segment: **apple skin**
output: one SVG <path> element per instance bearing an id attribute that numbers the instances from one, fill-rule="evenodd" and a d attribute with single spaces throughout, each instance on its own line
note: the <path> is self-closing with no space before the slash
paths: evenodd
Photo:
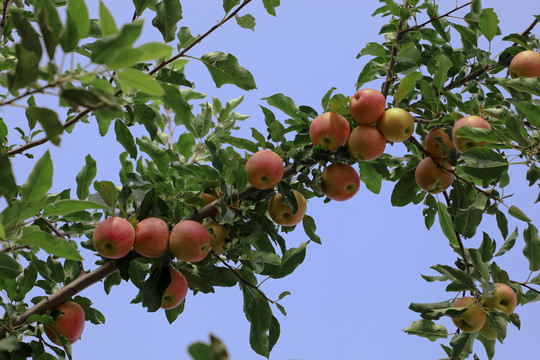
<path id="1" fill-rule="evenodd" d="M 474 333 L 480 331 L 486 323 L 486 314 L 484 310 L 480 305 L 476 304 L 474 299 L 471 297 L 461 297 L 453 303 L 452 307 L 469 307 L 464 313 L 457 317 L 452 317 L 452 320 L 455 325 L 464 332 L 469 333 Z"/>
<path id="2" fill-rule="evenodd" d="M 168 250 L 169 234 L 169 229 L 166 222 L 159 218 L 152 217 L 141 220 L 135 227 L 135 239 L 133 247 L 136 252 L 145 257 L 150 258 L 156 258 L 165 254 Z"/>
<path id="3" fill-rule="evenodd" d="M 540 53 L 530 50 L 525 50 L 515 55 L 511 62 L 509 66 L 509 73 L 512 78 L 523 77 L 540 77 Z"/>
<path id="4" fill-rule="evenodd" d="M 448 188 L 453 183 L 453 178 L 451 174 L 443 169 L 451 169 L 451 165 L 446 162 L 438 163 L 430 157 L 425 157 L 417 166 L 415 172 L 415 180 L 418 186 L 423 190 L 429 193 L 434 194 L 442 192 Z"/>
<path id="5" fill-rule="evenodd" d="M 414 133 L 414 119 L 408 111 L 400 108 L 392 108 L 385 111 L 384 114 L 378 123 L 378 128 L 386 139 L 393 142 L 402 142 L 409 138 Z"/>
<path id="6" fill-rule="evenodd" d="M 350 199 L 358 192 L 360 185 L 360 178 L 358 172 L 350 165 L 342 163 L 333 163 L 322 171 L 322 189 L 326 196 L 331 199 L 337 201 L 344 201 Z"/>
<path id="7" fill-rule="evenodd" d="M 359 125 L 350 133 L 347 144 L 349 150 L 354 157 L 362 161 L 369 161 L 374 160 L 381 156 L 385 149 L 386 144 L 386 140 L 380 131 L 374 127 L 366 125 Z"/>
<path id="8" fill-rule="evenodd" d="M 453 141 L 450 139 L 449 135 L 440 128 L 434 128 L 427 134 L 424 140 L 425 148 L 430 155 L 434 158 L 438 159 L 447 158 L 449 154 L 443 152 L 443 147 L 441 146 L 441 142 L 447 147 L 453 150 L 455 149 Z"/>
<path id="9" fill-rule="evenodd" d="M 203 207 L 209 204 L 218 199 L 218 197 L 214 196 L 214 195 L 203 192 L 200 197 L 203 201 Z M 216 208 L 212 213 L 210 216 L 214 217 L 218 215 L 219 213 L 218 209 Z"/>
<path id="10" fill-rule="evenodd" d="M 353 95 L 350 101 L 350 112 L 354 120 L 360 124 L 367 125 L 377 122 L 384 114 L 386 106 L 386 99 L 382 93 L 374 89 L 361 89 Z"/>
<path id="11" fill-rule="evenodd" d="M 72 301 L 68 301 L 54 309 L 64 313 L 55 319 L 55 326 L 50 326 L 46 325 L 44 328 L 47 337 L 54 343 L 61 346 L 61 342 L 56 334 L 59 334 L 67 338 L 71 344 L 75 343 L 81 336 L 83 332 L 85 323 L 85 316 L 84 311 L 80 305 Z"/>
<path id="12" fill-rule="evenodd" d="M 188 289 L 188 285 L 187 281 L 181 272 L 177 270 L 170 268 L 170 273 L 171 281 L 169 285 L 165 291 L 163 295 L 161 304 L 161 308 L 167 310 L 175 308 L 182 303 L 185 299 L 187 295 Z"/>
<path id="13" fill-rule="evenodd" d="M 113 259 L 118 259 L 123 257 L 128 254 L 134 245 L 135 237 L 135 231 L 132 224 L 128 220 L 118 217 L 110 217 L 100 222 L 96 227 L 93 234 L 93 243 L 96 250 L 102 257 Z"/>
<path id="14" fill-rule="evenodd" d="M 210 238 L 211 242 L 211 246 L 214 251 L 218 253 L 222 252 L 225 240 L 229 235 L 229 229 L 225 226 L 215 221 L 209 221 L 202 223 L 206 230 L 212 229 L 213 233 L 209 233 Z"/>
<path id="15" fill-rule="evenodd" d="M 497 334 L 496 330 L 489 326 L 488 322 L 486 321 L 485 325 L 480 329 L 480 333 L 486 338 L 492 340 L 496 340 L 497 338 Z"/>
<path id="16" fill-rule="evenodd" d="M 307 205 L 305 197 L 299 192 L 297 190 L 293 190 L 294 195 L 298 206 L 297 210 L 294 214 L 291 208 L 287 205 L 282 202 L 283 196 L 279 193 L 275 194 L 270 200 L 268 204 L 268 211 L 270 216 L 275 223 L 282 226 L 292 226 L 296 225 L 301 222 L 305 214 L 307 209 Z"/>
<path id="17" fill-rule="evenodd" d="M 264 190 L 272 188 L 280 182 L 283 176 L 284 170 L 284 164 L 282 158 L 274 152 L 269 150 L 260 150 L 251 156 L 247 161 L 245 165 L 245 170 L 247 174 L 248 181 L 251 185 L 260 190 Z"/>
<path id="18" fill-rule="evenodd" d="M 314 119 L 311 124 L 309 132 L 311 140 L 314 146 L 319 145 L 330 151 L 334 151 L 346 144 L 350 131 L 350 123 L 342 116 L 333 112 L 325 112 Z"/>
<path id="19" fill-rule="evenodd" d="M 467 150 L 473 147 L 479 147 L 483 146 L 486 142 L 476 142 L 471 139 L 463 137 L 459 137 L 455 135 L 456 131 L 460 128 L 464 126 L 468 126 L 487 129 L 491 131 L 491 126 L 488 121 L 481 117 L 476 115 L 470 115 L 462 118 L 455 123 L 453 127 L 452 134 L 453 141 L 456 151 L 457 149 L 460 153 L 464 153 Z"/>
<path id="20" fill-rule="evenodd" d="M 483 305 L 487 308 L 496 308 L 502 311 L 508 315 L 513 313 L 517 305 L 517 297 L 513 289 L 509 286 L 505 284 L 501 283 L 494 283 L 495 289 L 485 300 Z"/>
<path id="21" fill-rule="evenodd" d="M 204 226 L 197 222 L 192 220 L 182 220 L 174 226 L 170 233 L 169 242 L 169 248 L 175 257 L 186 262 L 197 262 L 203 260 L 211 249 L 211 244 L 210 235 L 207 231 Z"/>

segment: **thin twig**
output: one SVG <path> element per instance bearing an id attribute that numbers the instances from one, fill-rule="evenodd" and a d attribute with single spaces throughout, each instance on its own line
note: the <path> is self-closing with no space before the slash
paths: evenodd
<path id="1" fill-rule="evenodd" d="M 467 6 L 472 4 L 472 3 L 477 0 L 473 0 L 452 10 L 442 15 L 432 18 L 431 18 L 427 21 L 423 23 L 404 30 L 401 32 L 404 33 L 416 30 L 442 18 L 446 17 L 459 10 Z"/>
<path id="2" fill-rule="evenodd" d="M 0 249 L 0 253 L 3 253 L 12 252 L 24 249 L 28 249 L 32 248 L 28 245 L 20 245 L 18 246 L 10 246 L 3 248 Z"/>
<path id="3" fill-rule="evenodd" d="M 394 80 L 394 74 L 393 74 L 398 50 L 399 46 L 399 41 L 403 28 L 404 21 L 400 18 L 398 25 L 395 42 L 392 48 L 392 52 L 388 66 L 385 83 L 384 82 L 382 93 L 386 99 L 391 84 Z"/>
<path id="4" fill-rule="evenodd" d="M 3 35 L 4 26 L 5 26 L 7 19 L 7 11 L 10 5 L 11 0 L 4 0 L 3 4 L 2 17 L 2 18 L 0 22 L 0 42 L 2 41 Z"/>

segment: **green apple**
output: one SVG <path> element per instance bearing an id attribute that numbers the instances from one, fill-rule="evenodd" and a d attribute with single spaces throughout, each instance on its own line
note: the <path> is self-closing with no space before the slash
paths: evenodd
<path id="1" fill-rule="evenodd" d="M 429 157 L 422 159 L 417 166 L 415 172 L 415 181 L 420 188 L 425 191 L 433 194 L 442 192 L 448 188 L 453 182 L 453 177 L 447 170 L 451 169 L 450 163 L 444 162 L 441 163 Z"/>
<path id="2" fill-rule="evenodd" d="M 457 317 L 452 317 L 452 320 L 455 325 L 464 332 L 469 333 L 474 333 L 480 331 L 486 322 L 486 314 L 483 308 L 478 304 L 475 301 L 472 297 L 461 297 L 453 303 L 452 307 L 467 308 L 467 310 L 463 313 Z"/>
<path id="3" fill-rule="evenodd" d="M 384 152 L 386 144 L 386 140 L 380 131 L 374 127 L 367 125 L 359 125 L 350 133 L 347 144 L 348 148 L 351 153 L 351 155 L 360 160 L 365 161 L 369 161 L 377 159 Z"/>
<path id="4" fill-rule="evenodd" d="M 434 128 L 427 134 L 424 140 L 425 150 L 434 158 L 439 159 L 448 157 L 450 150 L 454 150 L 454 145 L 448 134 L 440 128 Z M 445 153 L 442 144 L 447 148 Z"/>
<path id="5" fill-rule="evenodd" d="M 260 150 L 251 156 L 247 161 L 245 165 L 245 170 L 247 174 L 248 181 L 251 185 L 260 190 L 264 190 L 272 188 L 280 182 L 283 176 L 284 170 L 284 165 L 283 160 L 279 155 L 272 151 L 268 150 Z"/>
<path id="6" fill-rule="evenodd" d="M 161 308 L 167 310 L 175 308 L 182 303 L 186 297 L 188 290 L 188 285 L 187 281 L 181 272 L 177 270 L 170 268 L 170 273 L 171 281 L 169 285 L 165 291 L 163 295 L 161 304 Z"/>
<path id="7" fill-rule="evenodd" d="M 52 342 L 58 345 L 62 345 L 57 335 L 58 334 L 67 338 L 71 344 L 75 343 L 81 336 L 84 329 L 85 321 L 85 315 L 84 311 L 80 305 L 72 301 L 68 301 L 54 309 L 63 313 L 55 319 L 55 326 L 46 325 L 44 329 L 47 336 Z"/>
<path id="8" fill-rule="evenodd" d="M 319 145 L 330 151 L 334 151 L 347 142 L 350 130 L 350 123 L 342 116 L 333 112 L 325 112 L 314 119 L 311 124 L 309 132 L 311 140 L 314 146 Z"/>
<path id="9" fill-rule="evenodd" d="M 128 254 L 132 248 L 135 240 L 135 231 L 132 224 L 128 220 L 118 217 L 110 217 L 100 222 L 96 227 L 93 234 L 93 243 L 96 250 L 101 256 L 112 259 L 116 259 L 121 258 Z"/>
<path id="10" fill-rule="evenodd" d="M 509 66 L 509 73 L 512 78 L 523 77 L 540 77 L 540 53 L 530 50 L 525 50 L 515 55 L 511 62 Z"/>
<path id="11" fill-rule="evenodd" d="M 299 192 L 295 190 L 293 190 L 294 195 L 298 206 L 297 211 L 293 213 L 293 210 L 287 205 L 282 202 L 283 197 L 282 194 L 278 193 L 271 198 L 268 204 L 268 212 L 270 216 L 275 223 L 279 225 L 286 226 L 292 226 L 296 225 L 301 222 L 305 214 L 307 209 L 307 205 L 305 197 Z"/>
<path id="12" fill-rule="evenodd" d="M 133 247 L 136 252 L 145 257 L 152 258 L 156 258 L 165 254 L 168 250 L 169 234 L 169 229 L 166 222 L 159 218 L 152 217 L 141 220 L 135 227 L 135 239 Z"/>
<path id="13" fill-rule="evenodd" d="M 382 93 L 374 89 L 361 89 L 353 95 L 350 101 L 350 112 L 354 120 L 360 124 L 369 125 L 378 121 L 384 114 L 386 106 L 386 99 Z"/>
<path id="14" fill-rule="evenodd" d="M 492 293 L 488 295 L 483 304 L 487 308 L 496 308 L 502 311 L 508 315 L 513 313 L 517 305 L 517 297 L 513 289 L 509 286 L 505 284 L 501 283 L 494 283 L 495 289 Z"/>
<path id="15" fill-rule="evenodd" d="M 203 260 L 211 249 L 211 242 L 210 235 L 204 226 L 197 222 L 192 220 L 182 220 L 174 226 L 170 233 L 169 242 L 169 248 L 175 257 L 186 262 L 197 262 Z"/>
<path id="16" fill-rule="evenodd" d="M 377 124 L 378 128 L 386 139 L 393 142 L 402 142 L 409 138 L 414 133 L 414 119 L 408 111 L 400 108 L 392 108 L 385 111 L 384 114 Z"/>
<path id="17" fill-rule="evenodd" d="M 337 201 L 344 201 L 350 199 L 358 192 L 360 185 L 360 178 L 358 172 L 350 165 L 342 163 L 333 163 L 322 171 L 322 189 L 326 196 L 331 199 Z"/>
<path id="18" fill-rule="evenodd" d="M 476 142 L 469 138 L 456 136 L 456 131 L 464 126 L 469 126 L 478 128 L 482 128 L 486 129 L 491 130 L 491 127 L 488 121 L 481 117 L 474 115 L 470 115 L 462 118 L 455 123 L 453 127 L 452 134 L 453 142 L 456 150 L 462 153 L 473 147 L 479 147 L 483 146 L 486 142 Z"/>

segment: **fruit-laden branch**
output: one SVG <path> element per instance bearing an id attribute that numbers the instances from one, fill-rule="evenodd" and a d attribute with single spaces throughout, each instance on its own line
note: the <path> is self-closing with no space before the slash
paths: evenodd
<path id="1" fill-rule="evenodd" d="M 442 18 L 446 17 L 459 10 L 475 2 L 477 0 L 473 0 L 463 5 L 459 6 L 452 10 L 442 15 L 432 18 L 431 18 L 427 21 L 423 23 L 404 30 L 400 33 L 404 33 L 416 30 L 421 28 L 429 24 Z"/>

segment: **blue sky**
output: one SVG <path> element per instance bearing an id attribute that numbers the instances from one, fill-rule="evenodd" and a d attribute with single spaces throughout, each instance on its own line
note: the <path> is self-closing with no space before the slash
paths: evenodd
<path id="1" fill-rule="evenodd" d="M 455 257 L 436 224 L 430 232 L 423 225 L 422 206 L 392 207 L 390 203 L 392 183 L 385 183 L 380 195 L 374 195 L 362 185 L 358 194 L 348 202 L 323 204 L 322 199 L 312 199 L 308 205 L 308 214 L 315 219 L 323 245 L 309 244 L 305 262 L 291 275 L 284 279 L 267 281 L 262 288 L 271 299 L 287 290 L 293 293 L 281 302 L 289 314 L 285 318 L 274 308 L 281 325 L 281 336 L 271 355 L 271 360 L 294 359 L 431 359 L 443 357 L 444 353 L 437 343 L 405 334 L 402 330 L 419 318 L 407 308 L 410 302 L 440 302 L 453 296 L 444 291 L 446 284 L 426 283 L 419 274 L 433 274 L 429 267 L 436 264 L 453 264 Z M 264 124 L 259 104 L 266 104 L 259 99 L 279 92 L 293 98 L 297 105 L 308 105 L 320 112 L 320 98 L 333 86 L 346 95 L 354 94 L 356 78 L 367 58 L 354 59 L 365 43 L 383 40 L 377 32 L 387 20 L 370 16 L 379 5 L 376 0 L 294 1 L 283 0 L 275 18 L 266 14 L 259 0 L 248 5 L 242 14 L 252 13 L 258 21 L 254 32 L 241 28 L 232 21 L 213 34 L 189 54 L 195 56 L 214 51 L 231 52 L 254 76 L 259 89 L 248 93 L 238 112 L 252 115 L 241 125 L 246 135 L 251 127 L 263 128 Z M 185 312 L 170 326 L 162 312 L 148 313 L 138 304 L 129 304 L 136 293 L 135 285 L 124 283 L 106 296 L 100 283 L 84 291 L 81 295 L 91 298 L 97 308 L 105 314 L 106 325 L 97 326 L 87 323 L 82 339 L 73 346 L 74 359 L 155 358 L 188 358 L 186 350 L 189 343 L 207 339 L 211 331 L 226 343 L 232 359 L 260 359 L 249 347 L 249 325 L 242 311 L 242 295 L 238 288 L 216 289 L 216 294 L 187 295 Z M 97 180 L 111 180 L 118 184 L 119 154 L 122 150 L 115 140 L 113 130 L 104 138 L 97 136 L 97 127 L 92 120 L 90 124 L 78 124 L 72 134 L 63 136 L 62 147 L 42 146 L 34 151 L 36 157 L 48 148 L 52 151 L 55 168 L 53 192 L 75 187 L 75 176 L 83 165 L 85 156 L 90 153 L 98 165 Z M 537 304 L 516 309 L 522 320 L 521 332 L 511 325 L 505 344 L 496 346 L 496 359 L 506 359 L 515 354 L 535 354 L 535 342 L 540 328 L 537 320 L 540 312 Z M 498 13 L 503 34 L 523 31 L 533 20 L 530 14 L 540 13 L 540 2 L 533 0 L 512 1 L 483 1 Z M 190 26 L 192 34 L 203 33 L 223 17 L 221 1 L 183 1 L 184 26 Z M 216 90 L 203 64 L 191 61 L 186 70 L 188 79 L 195 82 L 197 90 L 225 101 L 245 94 L 242 90 L 228 85 Z M 510 203 L 518 206 L 537 223 L 540 219 L 537 205 L 531 204 L 537 195 L 524 179 L 525 169 L 516 167 L 512 169 L 512 181 L 507 191 L 516 193 Z M 498 264 L 509 271 L 512 279 L 524 280 L 528 274 L 527 263 L 521 252 L 523 241 L 520 235 L 515 248 Z M 115 17 L 118 25 L 129 22 L 133 12 L 132 1 L 104 1 Z M 17 180 L 24 181 L 33 163 L 19 155 L 13 162 Z M 161 35 L 146 20 L 141 42 L 160 41 Z M 286 235 L 288 246 L 297 246 L 308 239 L 301 228 Z M 480 227 L 502 244 L 494 219 L 489 219 Z M 97 17 L 98 1 L 86 1 L 93 17 Z M 88 269 L 94 268 L 95 255 L 84 252 Z M 404 151 L 403 144 L 396 144 L 388 150 L 396 154 Z M 477 246 L 482 238 L 478 236 L 466 243 L 467 248 Z M 492 48 L 506 47 L 497 36 Z M 475 348 L 482 359 L 486 357 L 479 342 Z M 448 318 L 443 321 L 451 333 L 455 329 Z M 382 80 L 364 87 L 381 88 Z M 510 223 L 510 230 L 517 226 L 523 231 L 523 223 Z M 1 114 L 5 119 L 18 113 Z M 540 36 L 540 28 L 535 28 L 533 33 Z"/>

